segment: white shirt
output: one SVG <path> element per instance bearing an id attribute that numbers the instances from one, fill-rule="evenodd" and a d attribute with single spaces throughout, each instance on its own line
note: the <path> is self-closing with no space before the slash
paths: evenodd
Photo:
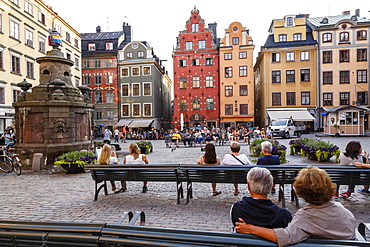
<path id="1" fill-rule="evenodd" d="M 251 165 L 249 160 L 247 156 L 244 154 L 235 155 L 235 157 L 234 157 L 230 154 L 226 154 L 223 159 L 222 164 L 223 165 L 242 165 L 241 162 L 240 162 L 241 160 L 244 164 L 245 165 Z M 234 158 L 237 157 L 240 161 L 238 161 L 238 160 Z"/>
<path id="2" fill-rule="evenodd" d="M 143 160 L 143 154 L 139 154 L 139 157 L 135 160 L 133 155 L 127 155 L 126 158 L 126 164 L 145 164 L 145 162 Z"/>

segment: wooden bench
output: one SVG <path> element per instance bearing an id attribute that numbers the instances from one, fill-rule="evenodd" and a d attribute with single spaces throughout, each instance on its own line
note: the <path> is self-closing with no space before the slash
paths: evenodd
<path id="1" fill-rule="evenodd" d="M 163 165 L 159 164 L 153 165 L 88 165 L 84 168 L 91 171 L 92 177 L 95 182 L 95 191 L 94 200 L 98 200 L 98 195 L 101 190 L 104 189 L 105 195 L 108 195 L 107 186 L 107 181 L 138 181 L 161 182 L 175 182 L 177 191 L 177 203 L 180 204 L 180 198 L 183 198 L 183 193 L 182 180 L 178 178 L 178 174 L 179 165 L 177 164 Z"/>
<path id="2" fill-rule="evenodd" d="M 93 224 L 46 222 L 0 221 L 0 246 L 42 246 L 46 247 L 55 246 L 102 246 L 106 247 L 131 246 L 199 246 L 237 247 L 248 246 L 277 246 L 277 244 L 253 235 L 237 233 L 176 229 L 145 227 L 146 226 L 110 224 L 105 223 L 97 224 Z M 364 247 L 370 244 L 365 237 L 359 233 L 369 225 L 359 224 L 358 235 L 361 241 L 349 240 L 309 239 L 293 246 L 302 247 L 327 246 L 327 247 L 350 246 L 355 246 Z"/>

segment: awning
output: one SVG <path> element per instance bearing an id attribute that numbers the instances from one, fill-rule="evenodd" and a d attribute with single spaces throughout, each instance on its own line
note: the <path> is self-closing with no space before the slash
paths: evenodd
<path id="1" fill-rule="evenodd" d="M 313 121 L 316 119 L 306 110 L 274 110 L 270 109 L 266 111 L 271 119 L 271 120 L 284 119 L 291 118 L 296 121 Z"/>
<path id="2" fill-rule="evenodd" d="M 129 127 L 132 128 L 147 127 L 155 120 L 153 119 L 144 119 L 140 120 L 134 120 L 130 123 Z"/>
<path id="3" fill-rule="evenodd" d="M 123 119 L 119 120 L 119 122 L 114 126 L 124 126 L 124 125 L 128 126 L 133 120 L 129 119 Z"/>

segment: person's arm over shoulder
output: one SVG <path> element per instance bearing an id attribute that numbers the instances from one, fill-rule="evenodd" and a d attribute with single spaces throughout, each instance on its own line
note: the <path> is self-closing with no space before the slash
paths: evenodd
<path id="1" fill-rule="evenodd" d="M 221 162 L 219 157 L 217 157 L 216 160 L 217 160 L 216 165 L 220 165 Z"/>
<path id="2" fill-rule="evenodd" d="M 200 165 L 201 163 L 202 165 L 202 156 L 198 157 L 198 158 L 196 162 L 196 164 Z"/>
<path id="3" fill-rule="evenodd" d="M 126 164 L 126 157 L 125 155 L 123 163 Z"/>
<path id="4" fill-rule="evenodd" d="M 146 155 L 143 154 L 142 157 L 142 159 L 146 165 L 147 164 L 149 163 L 147 158 Z"/>

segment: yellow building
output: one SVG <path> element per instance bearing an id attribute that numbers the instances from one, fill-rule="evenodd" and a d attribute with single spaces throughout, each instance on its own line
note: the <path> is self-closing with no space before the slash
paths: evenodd
<path id="1" fill-rule="evenodd" d="M 308 20 L 314 28 L 314 38 L 318 40 L 320 53 L 318 58 L 319 78 L 318 109 L 320 109 L 319 119 L 317 119 L 321 124 L 324 133 L 331 135 L 336 134 L 340 125 L 339 134 L 344 135 L 363 135 L 365 130 L 369 128 L 368 120 L 369 92 L 369 45 L 370 19 L 360 17 L 360 11 L 356 10 L 355 14 L 351 15 L 349 11 L 345 11 L 341 15 L 309 18 Z"/>
<path id="2" fill-rule="evenodd" d="M 3 132 L 4 128 L 11 125 L 14 114 L 14 109 L 11 104 L 16 101 L 21 89 L 15 85 L 25 79 L 30 83 L 34 85 L 39 85 L 39 66 L 35 59 L 46 55 L 46 51 L 50 50 L 48 43 L 49 30 L 55 29 L 61 34 L 63 42 L 61 49 L 67 59 L 71 60 L 75 63 L 72 69 L 72 74 L 73 82 L 78 86 L 81 76 L 81 35 L 66 22 L 55 12 L 41 0 L 1 0 L 0 3 L 0 132 Z"/>
<path id="3" fill-rule="evenodd" d="M 253 54 L 254 48 L 252 36 L 249 36 L 249 31 L 238 22 L 234 22 L 230 24 L 228 29 L 225 29 L 225 35 L 220 44 L 220 119 L 221 127 L 249 127 L 254 125 L 254 84 L 253 61 Z"/>
<path id="4" fill-rule="evenodd" d="M 271 121 L 268 110 L 270 108 L 281 108 L 281 110 L 307 108 L 306 117 L 299 119 L 299 117 L 292 116 L 294 120 L 307 121 L 316 113 L 317 72 L 316 69 L 316 54 L 317 44 L 312 35 L 312 30 L 307 22 L 307 15 L 288 15 L 281 19 L 277 19 L 273 20 L 269 30 L 269 37 L 259 53 L 254 69 L 255 74 L 256 112 L 256 125 L 263 126 L 267 126 Z M 306 122 L 312 130 L 315 122 Z"/>

